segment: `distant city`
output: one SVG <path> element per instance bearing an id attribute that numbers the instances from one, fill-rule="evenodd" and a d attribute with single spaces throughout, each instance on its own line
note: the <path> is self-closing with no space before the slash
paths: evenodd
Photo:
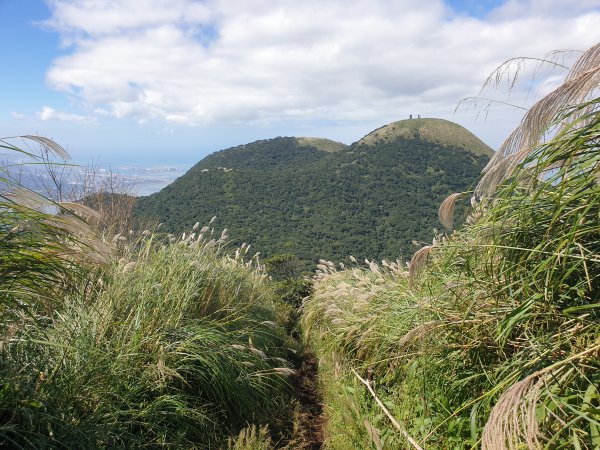
<path id="1" fill-rule="evenodd" d="M 18 180 L 21 185 L 52 198 L 57 197 L 56 191 L 60 190 L 63 196 L 72 199 L 80 197 L 84 191 L 89 191 L 95 189 L 106 189 L 106 185 L 118 192 L 139 196 L 146 196 L 159 191 L 185 173 L 193 164 L 189 163 L 178 163 L 170 164 L 158 163 L 147 166 L 130 164 L 124 165 L 114 165 L 107 163 L 94 164 L 94 166 L 62 164 L 40 165 L 18 159 L 0 161 L 3 166 L 7 168 L 11 178 Z"/>
<path id="2" fill-rule="evenodd" d="M 117 166 L 113 171 L 119 176 L 123 177 L 130 185 L 134 194 L 141 196 L 149 195 L 162 189 L 186 172 L 193 164 L 170 164 L 166 165 L 153 165 L 148 167 L 136 165 Z M 106 173 L 110 173 L 110 169 L 102 169 Z"/>

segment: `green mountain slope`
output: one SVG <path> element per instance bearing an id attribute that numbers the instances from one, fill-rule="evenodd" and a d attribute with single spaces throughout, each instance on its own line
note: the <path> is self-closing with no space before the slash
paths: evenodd
<path id="1" fill-rule="evenodd" d="M 389 124 L 371 132 L 360 140 L 359 143 L 373 145 L 378 142 L 388 142 L 393 141 L 399 138 L 412 138 L 417 137 L 437 144 L 462 148 L 478 155 L 484 155 L 490 157 L 493 152 L 489 146 L 463 127 L 453 122 L 442 119 L 428 118 L 419 118 L 399 121 Z"/>
<path id="2" fill-rule="evenodd" d="M 158 193 L 139 199 L 136 215 L 157 218 L 169 231 L 180 232 L 196 222 L 207 223 L 213 215 L 218 216 L 218 225 L 228 228 L 231 238 L 237 243 L 248 242 L 265 256 L 283 252 L 296 254 L 305 261 L 314 262 L 319 258 L 341 260 L 352 254 L 358 258 L 408 258 L 414 252 L 413 240 L 430 242 L 433 228 L 438 228 L 437 207 L 449 193 L 467 190 L 475 180 L 491 154 L 491 150 L 478 144 L 471 149 L 468 145 L 475 137 L 462 127 L 440 119 L 416 119 L 392 124 L 379 130 L 387 130 L 385 138 L 371 139 L 375 132 L 350 146 L 322 139 L 283 137 L 259 141 L 214 153 L 198 163 L 187 173 Z M 451 139 L 443 131 L 449 127 L 453 130 Z M 409 132 L 399 132 L 404 122 Z M 442 145 L 446 138 L 453 145 Z"/>

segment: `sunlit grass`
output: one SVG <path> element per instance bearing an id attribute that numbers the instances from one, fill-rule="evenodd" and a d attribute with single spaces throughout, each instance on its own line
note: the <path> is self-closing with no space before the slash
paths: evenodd
<path id="1" fill-rule="evenodd" d="M 600 445 L 598 377 L 600 372 L 600 317 L 598 300 L 600 276 L 600 185 L 599 180 L 600 98 L 563 110 L 549 126 L 556 131 L 551 140 L 530 149 L 513 172 L 505 172 L 496 190 L 474 209 L 471 224 L 447 236 L 439 236 L 434 244 L 416 255 L 406 272 L 373 267 L 335 270 L 332 264 L 321 264 L 313 295 L 304 305 L 303 326 L 307 339 L 318 354 L 328 417 L 327 448 L 410 448 L 405 438 L 393 427 L 350 370 L 372 379 L 372 386 L 401 425 L 424 448 L 595 448 Z"/>
<path id="2" fill-rule="evenodd" d="M 288 377 L 293 374 L 286 359 L 288 342 L 284 331 L 288 309 L 276 299 L 257 259 L 245 254 L 248 247 L 226 251 L 226 232 L 214 237 L 212 228 L 198 228 L 179 238 L 148 231 L 118 235 L 104 243 L 95 233 L 93 212 L 80 205 L 52 202 L 5 179 L 7 190 L 0 204 L 0 340 L 0 443 L 13 448 L 133 448 L 165 446 L 171 448 L 217 448 L 249 424 L 281 423 L 289 408 Z M 104 252 L 91 259 L 101 246 Z"/>

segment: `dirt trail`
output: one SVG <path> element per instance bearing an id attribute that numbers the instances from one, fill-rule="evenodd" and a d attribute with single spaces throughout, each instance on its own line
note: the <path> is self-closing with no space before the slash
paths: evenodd
<path id="1" fill-rule="evenodd" d="M 297 374 L 293 382 L 299 407 L 295 416 L 293 438 L 290 448 L 297 450 L 320 450 L 323 444 L 325 419 L 322 406 L 322 399 L 318 389 L 317 361 L 314 355 L 307 348 L 302 355 L 300 366 L 297 370 Z"/>

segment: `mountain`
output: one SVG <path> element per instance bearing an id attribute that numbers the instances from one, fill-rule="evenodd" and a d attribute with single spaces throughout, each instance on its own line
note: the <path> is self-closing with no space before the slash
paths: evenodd
<path id="1" fill-rule="evenodd" d="M 437 209 L 441 201 L 450 193 L 464 191 L 472 185 L 493 151 L 462 126 L 440 119 L 412 119 L 393 123 L 374 131 L 350 146 L 320 138 L 279 137 L 230 148 L 207 156 L 174 182 L 159 192 L 139 199 L 135 210 L 138 217 L 153 218 L 163 223 L 166 230 L 173 232 L 188 230 L 195 222 L 208 223 L 213 215 L 218 217 L 217 227 L 227 228 L 234 243 L 248 242 L 265 257 L 278 253 L 293 253 L 309 264 L 320 259 L 343 260 L 351 254 L 358 258 L 383 259 L 409 258 L 415 250 L 413 241 L 430 242 L 435 228 L 439 228 Z"/>
<path id="2" fill-rule="evenodd" d="M 357 142 L 361 144 L 373 145 L 377 142 L 382 141 L 386 142 L 393 141 L 399 138 L 404 138 L 408 139 L 418 137 L 424 140 L 441 145 L 458 147 L 469 151 L 477 155 L 484 155 L 490 157 L 493 153 L 489 146 L 463 127 L 453 122 L 443 119 L 427 118 L 419 119 L 397 121 L 375 130 Z"/>

